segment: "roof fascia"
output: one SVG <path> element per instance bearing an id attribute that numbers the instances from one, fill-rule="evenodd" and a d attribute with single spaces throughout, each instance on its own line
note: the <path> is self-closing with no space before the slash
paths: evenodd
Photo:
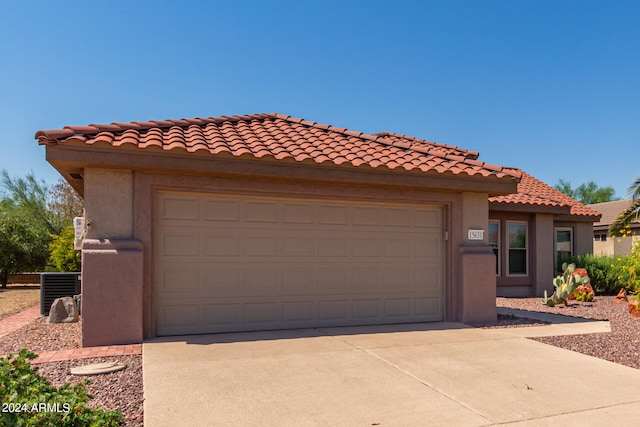
<path id="1" fill-rule="evenodd" d="M 140 170 L 160 172 L 249 175 L 255 175 L 307 179 L 360 182 L 389 185 L 406 185 L 448 191 L 482 192 L 492 196 L 509 194 L 517 191 L 517 181 L 507 176 L 502 178 L 477 176 L 442 174 L 417 171 L 393 170 L 378 168 L 357 168 L 347 164 L 341 165 L 317 164 L 310 162 L 297 162 L 292 159 L 281 160 L 227 155 L 213 156 L 209 154 L 172 153 L 134 149 L 115 149 L 107 147 L 46 145 L 46 159 L 69 181 L 71 173 L 81 173 L 83 169 L 89 167 Z"/>
<path id="2" fill-rule="evenodd" d="M 490 211 L 516 212 L 535 213 L 548 213 L 557 215 L 566 214 L 570 214 L 570 208 L 565 206 L 550 206 L 527 204 L 496 202 L 489 202 L 489 207 Z"/>

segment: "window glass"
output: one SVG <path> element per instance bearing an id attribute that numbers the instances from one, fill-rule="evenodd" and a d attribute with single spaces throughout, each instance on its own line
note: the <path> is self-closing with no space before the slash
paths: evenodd
<path id="1" fill-rule="evenodd" d="M 572 229 L 570 228 L 556 228 L 556 267 L 557 271 L 561 271 L 561 267 L 565 259 L 573 254 Z"/>
<path id="2" fill-rule="evenodd" d="M 508 273 L 514 275 L 527 274 L 527 224 L 521 223 L 509 223 L 508 226 Z"/>
<path id="3" fill-rule="evenodd" d="M 607 240 L 607 235 L 605 234 L 596 234 L 594 240 L 597 241 L 601 241 L 603 242 Z"/>

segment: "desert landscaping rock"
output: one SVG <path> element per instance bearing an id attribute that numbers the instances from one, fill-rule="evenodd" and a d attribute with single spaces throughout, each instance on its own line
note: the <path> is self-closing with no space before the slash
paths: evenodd
<path id="1" fill-rule="evenodd" d="M 70 369 L 70 373 L 74 375 L 83 376 L 88 376 L 92 375 L 105 374 L 115 372 L 126 369 L 127 365 L 115 362 L 104 362 L 102 363 L 97 363 L 75 367 Z"/>
<path id="2" fill-rule="evenodd" d="M 75 302 L 72 297 L 63 297 L 55 299 L 51 306 L 49 313 L 48 322 L 53 324 L 56 323 L 74 323 L 79 321 L 79 313 Z"/>

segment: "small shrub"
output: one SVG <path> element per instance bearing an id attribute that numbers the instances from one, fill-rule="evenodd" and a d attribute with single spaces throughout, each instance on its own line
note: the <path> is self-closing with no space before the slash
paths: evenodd
<path id="1" fill-rule="evenodd" d="M 578 267 L 586 269 L 591 280 L 591 284 L 596 294 L 601 295 L 616 295 L 623 288 L 632 291 L 640 291 L 640 242 L 636 242 L 633 247 L 630 255 L 626 257 L 606 256 L 596 256 L 592 254 L 573 256 L 564 259 L 563 262 L 574 263 Z"/>
<path id="2" fill-rule="evenodd" d="M 61 233 L 57 236 L 53 236 L 49 246 L 50 255 L 49 262 L 56 266 L 57 271 L 69 272 L 72 271 L 80 271 L 81 267 L 81 260 L 80 251 L 74 249 L 74 242 L 75 234 L 73 226 L 69 226 L 62 229 Z"/>
<path id="3" fill-rule="evenodd" d="M 86 404 L 92 397 L 86 388 L 88 381 L 75 385 L 66 384 L 58 388 L 54 386 L 45 378 L 37 373 L 37 368 L 32 367 L 28 360 L 37 358 L 35 354 L 23 349 L 18 355 L 10 355 L 6 358 L 0 358 L 0 403 L 2 407 L 0 414 L 0 425 L 21 427 L 40 426 L 95 426 L 114 427 L 119 425 L 123 420 L 122 414 L 118 411 L 104 410 L 100 408 L 90 408 Z"/>

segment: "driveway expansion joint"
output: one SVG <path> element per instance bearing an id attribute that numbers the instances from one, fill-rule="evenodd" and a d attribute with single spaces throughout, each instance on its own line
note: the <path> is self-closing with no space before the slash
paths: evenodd
<path id="1" fill-rule="evenodd" d="M 343 341 L 354 348 L 371 356 L 401 373 L 406 376 L 446 398 L 465 408 L 490 422 L 488 425 L 495 425 L 498 421 L 493 420 L 485 414 L 479 412 L 473 408 L 442 390 L 409 372 L 403 369 L 399 366 L 380 356 L 375 353 L 370 349 L 364 348 L 343 339 Z M 388 347 L 379 347 L 382 348 L 390 348 L 394 346 Z M 414 345 L 416 347 L 424 344 Z"/>

